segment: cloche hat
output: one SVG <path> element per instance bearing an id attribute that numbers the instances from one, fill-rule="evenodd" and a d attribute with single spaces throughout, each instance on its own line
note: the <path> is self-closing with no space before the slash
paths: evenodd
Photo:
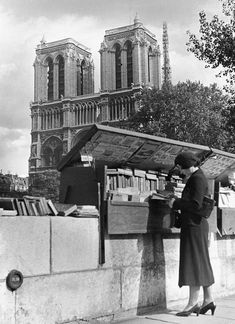
<path id="1" fill-rule="evenodd" d="M 195 154 L 189 151 L 185 151 L 178 154 L 175 159 L 175 165 L 179 165 L 182 169 L 187 169 L 193 166 L 198 166 L 199 164 L 199 160 Z"/>

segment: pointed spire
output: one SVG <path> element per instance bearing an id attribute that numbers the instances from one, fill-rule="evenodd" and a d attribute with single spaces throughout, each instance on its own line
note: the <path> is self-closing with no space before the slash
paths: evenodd
<path id="1" fill-rule="evenodd" d="M 137 12 L 136 15 L 134 19 L 134 24 L 136 24 L 140 23 L 139 17 Z"/>
<path id="2" fill-rule="evenodd" d="M 169 55 L 169 44 L 167 27 L 167 23 L 165 21 L 163 24 L 163 62 L 163 84 L 167 85 L 172 83 L 171 76 L 171 69 Z"/>
<path id="3" fill-rule="evenodd" d="M 44 33 L 43 36 L 40 42 L 42 46 L 43 45 L 46 43 L 45 37 Z"/>

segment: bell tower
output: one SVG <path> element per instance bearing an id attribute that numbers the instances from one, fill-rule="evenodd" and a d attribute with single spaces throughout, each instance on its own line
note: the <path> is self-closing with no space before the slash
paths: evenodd
<path id="1" fill-rule="evenodd" d="M 160 50 L 155 35 L 145 28 L 136 15 L 133 25 L 126 26 L 105 31 L 105 36 L 100 49 L 101 71 L 101 91 L 124 89 L 142 85 L 160 88 L 161 84 Z"/>
<path id="2" fill-rule="evenodd" d="M 34 64 L 35 75 L 34 90 L 34 102 L 44 102 L 56 100 L 60 100 L 61 98 L 74 97 L 85 94 L 94 93 L 94 68 L 93 63 L 89 49 L 71 38 L 70 38 L 48 43 L 43 39 L 37 47 L 36 52 L 36 58 Z"/>

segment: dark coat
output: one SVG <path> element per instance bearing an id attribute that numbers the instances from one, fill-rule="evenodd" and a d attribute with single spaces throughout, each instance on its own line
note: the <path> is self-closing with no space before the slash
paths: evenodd
<path id="1" fill-rule="evenodd" d="M 201 169 L 199 169 L 191 175 L 188 180 L 182 193 L 182 198 L 176 200 L 173 205 L 173 208 L 181 211 L 182 219 L 182 224 L 180 238 L 180 255 L 179 278 L 179 286 L 189 285 L 190 286 L 209 286 L 214 283 L 214 278 L 209 256 L 208 245 L 208 238 L 209 228 L 207 220 L 203 218 L 201 212 L 203 197 L 208 193 L 208 184 L 205 176 Z"/>

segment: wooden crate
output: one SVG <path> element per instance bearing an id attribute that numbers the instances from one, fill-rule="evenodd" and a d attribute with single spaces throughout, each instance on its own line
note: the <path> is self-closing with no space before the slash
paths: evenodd
<path id="1" fill-rule="evenodd" d="M 108 234 L 121 234 L 142 233 L 167 232 L 172 233 L 173 220 L 168 206 L 154 202 L 145 202 L 111 201 L 107 201 L 107 228 Z"/>

